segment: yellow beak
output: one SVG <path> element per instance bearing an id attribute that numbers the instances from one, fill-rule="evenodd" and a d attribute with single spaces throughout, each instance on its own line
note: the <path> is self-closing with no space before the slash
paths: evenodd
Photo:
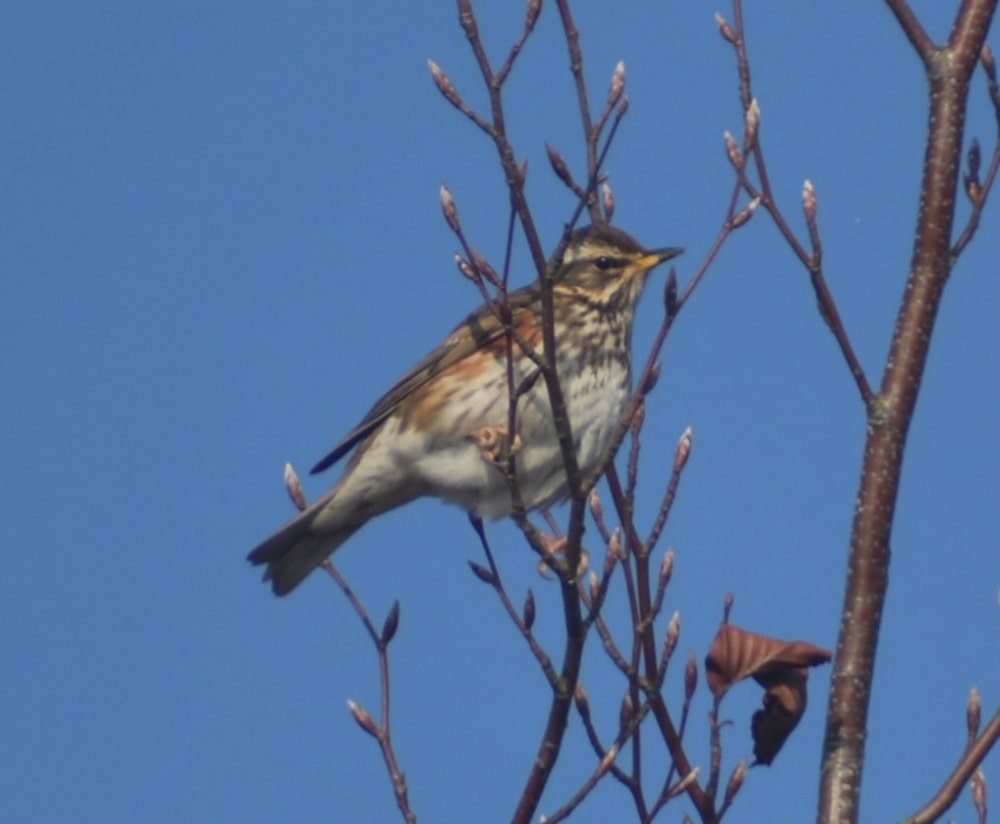
<path id="1" fill-rule="evenodd" d="M 637 274 L 646 272 L 652 269 L 656 266 L 666 261 L 676 257 L 683 253 L 684 249 L 680 247 L 668 247 L 650 251 L 644 256 L 640 258 L 632 264 L 633 271 Z"/>

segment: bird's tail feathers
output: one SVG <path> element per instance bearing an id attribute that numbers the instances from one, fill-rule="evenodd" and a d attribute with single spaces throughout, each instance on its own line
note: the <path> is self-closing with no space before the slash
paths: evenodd
<path id="1" fill-rule="evenodd" d="M 359 528 L 361 523 L 334 526 L 328 523 L 317 524 L 318 520 L 329 522 L 330 518 L 328 509 L 336 492 L 333 490 L 308 508 L 248 554 L 247 559 L 254 565 L 268 565 L 263 579 L 271 582 L 274 593 L 280 596 L 288 594 Z"/>

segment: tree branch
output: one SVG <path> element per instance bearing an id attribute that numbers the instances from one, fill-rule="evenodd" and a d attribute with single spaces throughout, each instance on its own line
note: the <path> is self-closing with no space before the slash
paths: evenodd
<path id="1" fill-rule="evenodd" d="M 879 632 L 888 580 L 891 534 L 907 435 L 917 400 L 942 293 L 951 270 L 950 242 L 971 70 L 982 49 L 997 0 L 967 0 L 962 4 L 949 47 L 931 52 L 926 36 L 903 1 L 887 0 L 926 66 L 930 85 L 930 111 L 919 215 L 910 271 L 879 395 L 869 407 L 868 432 L 851 536 L 848 576 L 830 694 L 822 767 L 819 813 L 820 822 L 857 822 L 868 714 Z"/>

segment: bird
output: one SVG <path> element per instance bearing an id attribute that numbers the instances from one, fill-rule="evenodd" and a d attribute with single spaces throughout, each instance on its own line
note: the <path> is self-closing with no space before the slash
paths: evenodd
<path id="1" fill-rule="evenodd" d="M 369 520 L 422 497 L 435 497 L 462 508 L 475 520 L 494 520 L 511 515 L 513 503 L 505 466 L 508 454 L 513 453 L 516 482 L 526 511 L 545 510 L 569 497 L 568 481 L 545 380 L 539 380 L 538 356 L 545 357 L 542 324 L 542 284 L 538 281 L 506 295 L 507 324 L 501 319 L 504 303 L 488 303 L 469 315 L 442 343 L 393 385 L 374 405 L 360 423 L 311 470 L 316 475 L 353 452 L 346 469 L 334 487 L 247 555 L 252 565 L 266 565 L 264 576 L 277 596 L 287 595 Z M 651 270 L 683 252 L 679 247 L 648 249 L 627 233 L 602 221 L 573 231 L 559 261 L 550 263 L 555 345 L 555 369 L 562 390 L 579 468 L 585 478 L 603 458 L 632 393 L 631 340 L 636 308 Z M 509 431 L 511 386 L 516 400 L 513 437 Z"/>

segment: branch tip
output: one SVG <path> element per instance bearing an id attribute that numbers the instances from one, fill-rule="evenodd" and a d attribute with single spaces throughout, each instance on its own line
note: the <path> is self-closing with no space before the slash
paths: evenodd
<path id="1" fill-rule="evenodd" d="M 694 652 L 690 653 L 685 667 L 684 682 L 685 700 L 690 701 L 694 694 L 697 686 L 698 678 L 698 662 Z"/>
<path id="2" fill-rule="evenodd" d="M 690 456 L 691 449 L 693 444 L 693 431 L 692 427 L 688 426 L 680 438 L 675 452 L 674 465 L 675 473 L 683 470 Z"/>
<path id="3" fill-rule="evenodd" d="M 546 151 L 551 167 L 558 178 L 571 189 L 576 190 L 576 186 L 565 160 L 559 151 L 555 147 L 550 144 L 546 143 Z"/>
<path id="4" fill-rule="evenodd" d="M 620 100 L 625 88 L 626 78 L 625 64 L 623 60 L 620 60 L 615 67 L 610 85 L 607 105 L 609 110 L 614 108 Z"/>
<path id="5" fill-rule="evenodd" d="M 727 131 L 724 132 L 724 140 L 727 154 L 732 165 L 737 171 L 741 171 L 744 167 L 744 158 L 737 142 L 731 132 Z"/>
<path id="6" fill-rule="evenodd" d="M 803 208 L 807 221 L 811 224 L 815 222 L 817 213 L 817 198 L 814 185 L 808 178 L 803 183 L 802 198 Z"/>
<path id="7" fill-rule="evenodd" d="M 456 252 L 454 259 L 458 269 L 463 276 L 476 283 L 478 279 L 476 274 L 472 267 L 466 259 Z"/>
<path id="8" fill-rule="evenodd" d="M 349 710 L 357 723 L 365 732 L 376 738 L 380 738 L 380 730 L 368 712 L 361 707 L 352 700 L 348 699 L 347 703 Z"/>
<path id="9" fill-rule="evenodd" d="M 400 604 L 397 599 L 393 604 L 383 626 L 383 630 L 381 636 L 381 642 L 383 646 L 387 646 L 395 636 L 398 629 L 400 614 Z"/>
<path id="10" fill-rule="evenodd" d="M 980 62 L 990 81 L 996 82 L 996 65 L 994 53 L 988 43 L 984 43 L 980 56 Z"/>
<path id="11" fill-rule="evenodd" d="M 665 662 L 669 661 L 678 643 L 681 626 L 681 616 L 679 611 L 675 611 L 672 616 L 668 624 L 665 637 L 662 659 Z"/>
<path id="12" fill-rule="evenodd" d="M 671 547 L 665 554 L 659 570 L 658 579 L 658 587 L 664 590 L 669 583 L 672 576 L 675 560 L 675 552 Z"/>
<path id="13" fill-rule="evenodd" d="M 452 194 L 447 186 L 443 184 L 440 188 L 439 194 L 443 212 L 446 221 L 453 232 L 458 233 L 462 232 L 456 205 Z"/>
<path id="14" fill-rule="evenodd" d="M 752 200 L 732 219 L 731 226 L 734 230 L 746 224 L 753 216 L 762 201 L 759 195 Z"/>
<path id="15" fill-rule="evenodd" d="M 987 804 L 987 792 L 985 774 L 981 766 L 973 774 L 970 784 L 973 801 L 981 822 L 986 822 Z"/>
<path id="16" fill-rule="evenodd" d="M 967 728 L 969 743 L 970 747 L 978 736 L 981 720 L 982 703 L 980 691 L 977 686 L 973 686 L 970 693 L 967 705 Z"/>
<path id="17" fill-rule="evenodd" d="M 589 506 L 595 521 L 599 522 L 603 522 L 603 507 L 600 496 L 596 488 L 591 491 L 589 498 Z"/>
<path id="18" fill-rule="evenodd" d="M 578 683 L 574 692 L 574 701 L 578 712 L 585 721 L 589 721 L 591 715 L 589 701 L 586 689 L 581 683 Z"/>
<path id="19" fill-rule="evenodd" d="M 528 589 L 526 596 L 522 614 L 522 619 L 526 629 L 531 630 L 535 621 L 536 611 L 535 599 L 532 590 Z"/>
<path id="20" fill-rule="evenodd" d="M 614 195 L 609 183 L 606 181 L 601 184 L 601 192 L 605 221 L 609 223 L 612 221 L 616 205 Z"/>
<path id="21" fill-rule="evenodd" d="M 736 766 L 728 782 L 724 797 L 723 808 L 728 808 L 732 803 L 745 781 L 749 765 L 748 759 L 744 758 Z"/>
<path id="22" fill-rule="evenodd" d="M 462 109 L 464 104 L 453 83 L 434 60 L 428 58 L 428 65 L 434 81 L 438 89 L 448 102 L 457 108 Z"/>
<path id="23" fill-rule="evenodd" d="M 761 113 L 759 103 L 756 97 L 752 99 L 745 116 L 745 134 L 744 147 L 745 151 L 751 151 L 756 144 L 757 135 L 759 128 Z"/>
<path id="24" fill-rule="evenodd" d="M 737 37 L 735 32 L 727 20 L 722 14 L 717 12 L 715 15 L 715 21 L 721 35 L 728 43 L 735 45 L 737 42 Z"/>

